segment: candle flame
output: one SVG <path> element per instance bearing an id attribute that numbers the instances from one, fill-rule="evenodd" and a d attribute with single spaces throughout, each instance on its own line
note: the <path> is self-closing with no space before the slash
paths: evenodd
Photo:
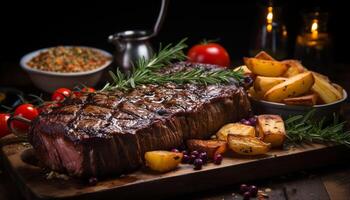
<path id="1" fill-rule="evenodd" d="M 283 32 L 282 30 L 282 36 L 287 37 L 288 33 L 287 30 L 285 26 L 282 26 L 282 28 Z"/>
<path id="2" fill-rule="evenodd" d="M 273 19 L 273 14 L 272 10 L 273 12 L 273 7 L 269 6 L 271 7 L 268 7 L 268 13 L 266 19 L 267 19 L 267 23 L 272 23 Z"/>
<path id="3" fill-rule="evenodd" d="M 269 6 L 267 12 L 268 10 L 268 13 L 266 17 L 267 23 L 267 27 L 266 25 L 267 32 L 271 32 L 273 27 L 272 25 L 273 19 L 273 7 Z"/>
<path id="4" fill-rule="evenodd" d="M 271 32 L 272 30 L 272 26 L 273 25 L 269 24 L 266 26 L 267 32 Z"/>
<path id="5" fill-rule="evenodd" d="M 311 32 L 319 31 L 318 30 L 318 20 L 316 19 L 314 20 L 313 21 L 313 22 L 311 26 Z"/>
<path id="6" fill-rule="evenodd" d="M 311 27 L 311 35 L 312 39 L 317 39 L 318 37 L 318 20 L 316 19 L 314 19 L 312 24 Z"/>

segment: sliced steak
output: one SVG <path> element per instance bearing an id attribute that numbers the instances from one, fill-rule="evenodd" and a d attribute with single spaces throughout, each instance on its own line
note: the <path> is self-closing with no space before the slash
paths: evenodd
<path id="1" fill-rule="evenodd" d="M 236 83 L 224 85 L 211 85 L 207 86 L 191 84 L 178 85 L 174 84 L 156 85 L 143 85 L 127 92 L 100 92 L 83 94 L 80 98 L 69 99 L 60 107 L 43 112 L 34 122 L 29 136 L 30 142 L 33 146 L 40 161 L 44 163 L 48 168 L 78 177 L 103 176 L 111 174 L 122 174 L 137 169 L 143 162 L 144 152 L 152 150 L 165 150 L 180 146 L 188 139 L 206 139 L 226 123 L 237 121 L 250 114 L 250 105 L 245 92 L 243 88 L 238 87 Z M 171 73 L 181 70 L 186 70 L 192 67 L 200 67 L 206 70 L 216 70 L 212 65 L 200 65 L 184 63 L 177 63 L 160 73 Z"/>

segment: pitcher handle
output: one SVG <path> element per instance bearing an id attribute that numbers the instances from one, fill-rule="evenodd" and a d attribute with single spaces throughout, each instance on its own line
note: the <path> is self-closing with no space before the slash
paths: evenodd
<path id="1" fill-rule="evenodd" d="M 153 29 L 153 34 L 152 32 L 151 37 L 156 36 L 158 33 L 164 21 L 168 6 L 169 2 L 169 0 L 162 0 L 162 2 L 159 14 L 155 25 Z"/>

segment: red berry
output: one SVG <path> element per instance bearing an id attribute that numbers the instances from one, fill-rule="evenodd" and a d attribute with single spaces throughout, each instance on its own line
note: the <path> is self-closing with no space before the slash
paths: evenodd
<path id="1" fill-rule="evenodd" d="M 258 192 L 258 188 L 254 185 L 252 185 L 249 187 L 249 191 L 252 197 L 256 197 Z"/>
<path id="2" fill-rule="evenodd" d="M 206 152 L 201 152 L 198 157 L 198 158 L 202 159 L 204 165 L 208 160 L 208 157 Z"/>
<path id="3" fill-rule="evenodd" d="M 179 150 L 175 148 L 171 149 L 172 152 L 179 153 Z"/>
<path id="4" fill-rule="evenodd" d="M 243 196 L 243 200 L 249 200 L 251 197 L 251 195 L 249 191 L 248 191 L 244 193 Z"/>
<path id="5" fill-rule="evenodd" d="M 186 150 L 184 150 L 182 151 L 183 155 L 189 155 L 188 151 Z"/>
<path id="6" fill-rule="evenodd" d="M 223 159 L 222 155 L 220 154 L 215 154 L 213 160 L 214 164 L 219 165 L 220 165 Z"/>
<path id="7" fill-rule="evenodd" d="M 248 191 L 249 191 L 249 186 L 245 184 L 241 184 L 240 187 L 240 193 L 243 194 Z"/>
<path id="8" fill-rule="evenodd" d="M 199 156 L 199 152 L 195 150 L 191 152 L 191 155 L 193 155 L 197 157 Z"/>
<path id="9" fill-rule="evenodd" d="M 195 170 L 199 170 L 202 169 L 203 162 L 202 159 L 198 158 L 194 160 L 194 168 Z"/>
<path id="10" fill-rule="evenodd" d="M 95 186 L 97 184 L 98 180 L 96 177 L 91 177 L 90 179 L 89 177 L 88 184 L 91 186 Z"/>
<path id="11" fill-rule="evenodd" d="M 239 121 L 241 122 L 239 123 L 250 126 L 253 124 L 249 123 L 251 122 L 245 119 L 243 119 Z"/>
<path id="12" fill-rule="evenodd" d="M 196 155 L 190 155 L 189 164 L 193 164 L 194 162 L 197 157 Z"/>
<path id="13" fill-rule="evenodd" d="M 190 162 L 190 156 L 186 154 L 184 154 L 182 159 L 182 163 L 186 164 Z"/>

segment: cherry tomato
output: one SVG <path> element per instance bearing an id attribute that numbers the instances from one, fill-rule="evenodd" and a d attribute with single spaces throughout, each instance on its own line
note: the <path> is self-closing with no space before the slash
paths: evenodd
<path id="1" fill-rule="evenodd" d="M 93 88 L 89 87 L 85 87 L 80 91 L 85 92 L 90 92 L 91 93 L 97 91 Z"/>
<path id="2" fill-rule="evenodd" d="M 75 96 L 76 97 L 80 97 L 82 92 L 92 93 L 96 91 L 94 88 L 89 87 L 85 87 L 80 90 L 82 91 L 73 91 L 73 92 Z"/>
<path id="3" fill-rule="evenodd" d="M 61 102 L 66 98 L 70 96 L 71 96 L 72 92 L 70 89 L 64 88 L 60 88 L 56 90 L 53 94 L 51 98 L 53 102 L 54 101 Z"/>
<path id="4" fill-rule="evenodd" d="M 32 104 L 22 104 L 15 109 L 14 116 L 20 116 L 27 119 L 31 121 L 35 119 L 38 116 L 39 112 Z M 24 132 L 28 131 L 29 127 L 29 126 L 27 123 L 21 122 L 17 120 L 14 120 L 12 123 L 13 128 L 14 128 L 17 130 Z"/>
<path id="5" fill-rule="evenodd" d="M 194 46 L 189 50 L 187 55 L 190 62 L 195 62 L 209 64 L 213 64 L 218 65 L 222 67 L 228 67 L 230 64 L 230 60 L 228 52 L 220 45 L 216 43 L 206 43 L 204 44 L 199 44 Z"/>
<path id="6" fill-rule="evenodd" d="M 11 114 L 4 113 L 0 113 L 0 138 L 1 138 L 9 134 L 10 132 L 7 125 L 7 120 L 9 119 L 10 115 Z"/>

